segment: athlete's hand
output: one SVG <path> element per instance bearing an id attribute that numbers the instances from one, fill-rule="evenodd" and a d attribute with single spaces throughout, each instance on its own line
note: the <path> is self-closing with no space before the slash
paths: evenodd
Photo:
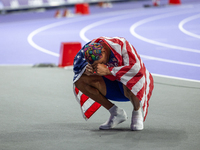
<path id="1" fill-rule="evenodd" d="M 94 71 L 92 66 L 90 65 L 92 64 L 87 64 L 84 74 L 88 75 L 89 76 L 94 74 Z"/>
<path id="2" fill-rule="evenodd" d="M 108 69 L 106 65 L 102 64 L 97 64 L 94 68 L 96 72 L 96 74 L 102 76 L 107 75 L 111 75 L 111 73 L 109 69 Z"/>

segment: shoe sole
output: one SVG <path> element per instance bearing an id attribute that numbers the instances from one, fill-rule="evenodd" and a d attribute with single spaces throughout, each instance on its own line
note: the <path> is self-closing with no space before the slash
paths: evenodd
<path id="1" fill-rule="evenodd" d="M 111 127 L 105 128 L 103 128 L 99 127 L 100 130 L 108 130 L 113 128 L 119 124 L 127 120 L 128 118 L 127 116 L 126 119 L 121 121 L 117 124 Z"/>

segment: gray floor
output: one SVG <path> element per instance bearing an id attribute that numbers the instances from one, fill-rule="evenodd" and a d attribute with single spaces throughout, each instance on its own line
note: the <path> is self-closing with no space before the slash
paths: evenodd
<path id="1" fill-rule="evenodd" d="M 125 109 L 129 117 L 128 121 L 121 124 L 115 129 L 107 131 L 102 131 L 98 130 L 99 125 L 108 119 L 108 112 L 102 108 L 86 122 L 82 117 L 79 106 L 74 97 L 72 89 L 72 80 L 73 74 L 72 69 L 50 68 L 33 68 L 30 66 L 0 66 L 0 143 L 0 150 L 77 150 L 83 150 L 87 149 L 104 150 L 106 149 L 121 150 L 137 149 L 142 150 L 152 149 L 165 150 L 199 150 L 200 144 L 200 92 L 200 82 L 193 82 L 166 78 L 154 76 L 155 84 L 155 88 L 150 102 L 149 113 L 145 122 L 145 129 L 142 131 L 130 131 L 130 122 L 132 107 L 129 102 L 123 103 L 115 103 L 120 107 Z"/>

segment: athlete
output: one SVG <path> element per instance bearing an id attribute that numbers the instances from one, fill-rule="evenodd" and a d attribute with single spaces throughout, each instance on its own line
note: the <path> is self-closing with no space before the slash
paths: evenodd
<path id="1" fill-rule="evenodd" d="M 103 124 L 98 128 L 104 130 L 113 128 L 117 125 L 127 120 L 127 115 L 124 109 L 117 107 L 112 101 L 122 101 L 120 102 L 130 101 L 133 106 L 132 117 L 130 126 L 131 130 L 143 130 L 144 126 L 144 122 L 148 111 L 149 101 L 154 87 L 152 75 L 148 71 L 145 66 L 135 49 L 125 38 L 117 37 L 109 38 L 111 37 L 100 37 L 95 39 L 94 39 L 85 45 L 83 47 L 76 55 L 74 61 L 74 74 L 75 72 L 73 83 L 74 81 L 75 94 L 77 99 L 81 105 L 84 117 L 89 118 L 96 110 L 94 108 L 99 109 L 98 105 L 94 107 L 94 103 L 91 103 L 91 99 L 97 104 L 101 105 L 110 112 L 110 118 Z M 83 95 L 77 97 L 78 91 L 82 94 Z M 89 117 L 85 114 L 90 114 Z M 90 112 L 89 109 L 93 109 Z"/>

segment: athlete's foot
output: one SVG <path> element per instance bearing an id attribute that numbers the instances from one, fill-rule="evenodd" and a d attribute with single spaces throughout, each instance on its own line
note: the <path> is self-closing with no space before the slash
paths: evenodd
<path id="1" fill-rule="evenodd" d="M 111 113 L 111 115 L 108 121 L 103 124 L 98 128 L 101 130 L 107 130 L 113 128 L 117 125 L 127 120 L 127 116 L 126 112 L 122 109 L 118 108 L 117 107 L 115 113 Z"/>
<path id="2" fill-rule="evenodd" d="M 139 110 L 135 111 L 133 110 L 132 114 L 131 127 L 130 125 L 131 129 L 131 130 L 136 131 L 143 130 L 144 127 L 143 122 L 143 118 L 141 108 Z"/>

